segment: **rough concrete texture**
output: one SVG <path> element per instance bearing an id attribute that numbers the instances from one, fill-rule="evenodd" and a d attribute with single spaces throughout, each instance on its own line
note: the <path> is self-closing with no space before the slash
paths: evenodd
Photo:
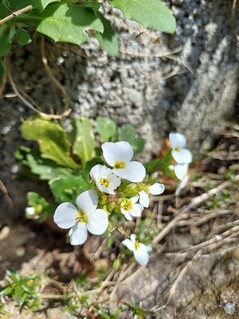
<path id="1" fill-rule="evenodd" d="M 185 133 L 188 139 L 189 147 L 196 154 L 203 140 L 219 127 L 219 120 L 232 113 L 238 85 L 238 58 L 234 25 L 236 14 L 233 20 L 231 1 L 217 0 L 208 1 L 200 0 L 171 0 L 169 4 L 177 18 L 177 30 L 175 35 L 162 35 L 158 32 L 144 31 L 135 23 L 122 23 L 118 14 L 113 18 L 117 27 L 120 31 L 121 55 L 116 58 L 110 58 L 100 51 L 95 41 L 91 41 L 80 48 L 61 44 L 56 46 L 46 41 L 45 52 L 51 72 L 47 73 L 43 66 L 40 38 L 25 48 L 16 47 L 10 58 L 10 71 L 17 86 L 26 92 L 42 111 L 60 113 L 70 106 L 72 110 L 71 117 L 85 116 L 93 119 L 99 116 L 110 117 L 119 124 L 131 122 L 146 140 L 146 153 L 148 157 L 159 150 L 161 140 L 171 131 L 175 130 Z M 23 143 L 19 131 L 19 123 L 33 113 L 17 98 L 0 99 L 1 113 L 0 131 L 1 137 L 1 178 L 13 198 L 17 197 L 14 207 L 22 207 L 26 190 L 22 185 L 16 196 L 15 189 L 19 188 L 20 182 L 16 180 L 17 165 L 14 159 L 14 150 Z M 168 55 L 178 49 L 182 49 L 177 53 Z M 65 92 L 59 87 L 59 83 L 64 87 Z M 58 85 L 53 79 L 52 75 L 57 79 Z M 12 92 L 9 85 L 7 93 Z M 26 188 L 33 190 L 31 185 Z"/>

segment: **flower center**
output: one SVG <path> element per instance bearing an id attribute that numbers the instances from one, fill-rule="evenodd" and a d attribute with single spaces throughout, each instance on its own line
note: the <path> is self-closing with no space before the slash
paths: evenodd
<path id="1" fill-rule="evenodd" d="M 116 161 L 114 165 L 114 168 L 117 169 L 123 169 L 127 166 L 126 165 L 124 161 Z"/>
<path id="2" fill-rule="evenodd" d="M 134 244 L 135 250 L 138 250 L 140 246 L 140 242 L 136 240 Z"/>
<path id="3" fill-rule="evenodd" d="M 125 200 L 121 205 L 122 209 L 126 210 L 124 211 L 129 211 L 133 209 L 133 205 L 131 201 L 129 200 Z"/>
<path id="4" fill-rule="evenodd" d="M 109 181 L 107 179 L 103 178 L 102 177 L 99 181 L 99 184 L 105 187 L 106 188 L 110 187 L 109 186 Z"/>
<path id="5" fill-rule="evenodd" d="M 181 151 L 180 150 L 180 147 L 177 146 L 173 149 L 177 152 Z"/>
<path id="6" fill-rule="evenodd" d="M 80 223 L 87 224 L 88 224 L 88 218 L 86 213 L 80 210 L 79 210 L 77 214 L 76 220 Z"/>
<path id="7" fill-rule="evenodd" d="M 137 184 L 136 189 L 138 192 L 144 191 L 146 194 L 149 194 L 150 192 L 149 186 L 141 182 Z"/>

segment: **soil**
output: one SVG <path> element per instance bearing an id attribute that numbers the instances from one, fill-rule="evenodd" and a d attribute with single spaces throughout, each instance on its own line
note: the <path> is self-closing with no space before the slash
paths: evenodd
<path id="1" fill-rule="evenodd" d="M 174 192 L 175 185 L 165 180 L 166 190 L 164 195 L 152 199 L 150 210 L 159 230 L 153 241 L 154 249 L 147 267 L 140 267 L 125 257 L 120 268 L 115 267 L 114 262 L 119 253 L 119 237 L 115 237 L 115 245 L 109 249 L 103 238 L 91 237 L 83 247 L 74 248 L 65 242 L 65 233 L 53 230 L 51 221 L 41 224 L 26 220 L 21 212 L 15 219 L 9 218 L 2 222 L 0 233 L 0 271 L 1 287 L 5 288 L 4 277 L 7 270 L 18 271 L 23 277 L 33 273 L 46 275 L 47 281 L 41 289 L 41 295 L 45 303 L 44 311 L 33 313 L 25 306 L 19 307 L 17 303 L 6 297 L 1 299 L 7 313 L 0 315 L 1 318 L 104 318 L 98 310 L 108 309 L 110 318 L 119 307 L 124 307 L 119 318 L 144 318 L 173 319 L 209 318 L 214 319 L 239 318 L 239 300 L 238 296 L 239 260 L 238 237 L 239 230 L 238 179 L 239 129 L 237 125 L 229 125 L 224 130 L 204 156 L 194 164 L 191 170 L 191 181 L 181 194 L 179 198 L 175 199 Z M 77 294 L 87 294 L 91 303 L 72 313 L 65 311 L 64 305 L 63 291 L 74 292 L 74 284 L 82 275 L 86 275 L 87 285 L 77 288 Z M 12 200 L 2 183 L 1 188 L 6 207 L 11 208 Z M 103 270 L 103 280 L 99 287 L 96 277 Z M 142 312 L 137 317 L 133 309 Z"/>

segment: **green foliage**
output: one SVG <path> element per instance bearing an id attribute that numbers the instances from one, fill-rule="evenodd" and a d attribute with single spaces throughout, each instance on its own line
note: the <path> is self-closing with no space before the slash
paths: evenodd
<path id="1" fill-rule="evenodd" d="M 147 28 L 161 31 L 169 33 L 174 33 L 176 25 L 175 24 L 175 20 L 172 14 L 171 10 L 166 7 L 165 3 L 159 0 L 110 0 L 112 5 L 117 8 L 121 10 L 127 19 L 134 20 L 140 23 L 143 27 Z"/>
<path id="2" fill-rule="evenodd" d="M 78 166 L 70 156 L 70 145 L 65 132 L 62 127 L 58 124 L 38 118 L 33 120 L 29 120 L 24 122 L 21 128 L 22 135 L 25 139 L 30 140 L 37 141 L 39 144 L 42 158 L 50 159 L 59 165 L 74 168 Z"/>
<path id="3" fill-rule="evenodd" d="M 106 51 L 109 56 L 117 56 L 119 51 L 118 36 L 111 23 L 100 11 L 101 5 L 101 0 L 86 0 L 82 1 L 76 0 L 7 0 L 0 0 L 0 20 L 7 17 L 7 21 L 0 23 L 0 56 L 5 56 L 10 52 L 12 41 L 16 40 L 18 44 L 23 45 L 29 44 L 31 40 L 27 30 L 32 30 L 42 34 L 50 38 L 56 42 L 65 42 L 80 45 L 88 40 L 88 32 L 97 39 L 102 49 Z M 120 9 L 127 19 L 131 19 L 140 23 L 143 27 L 171 33 L 175 32 L 175 20 L 171 12 L 161 0 L 108 0 L 109 4 L 116 8 Z M 17 11 L 17 14 L 11 16 L 12 13 Z"/>
<path id="4" fill-rule="evenodd" d="M 5 281 L 5 287 L 0 293 L 0 297 L 4 297 L 8 296 L 17 302 L 21 307 L 25 305 L 33 310 L 38 310 L 41 308 L 40 301 L 38 296 L 38 292 L 41 286 L 42 277 L 38 275 L 30 275 L 24 278 L 22 277 L 16 272 L 7 271 L 7 275 Z"/>
<path id="5" fill-rule="evenodd" d="M 89 190 L 92 186 L 88 177 L 90 169 L 97 164 L 102 164 L 102 159 L 97 155 L 99 148 L 99 135 L 102 142 L 109 141 L 116 142 L 119 138 L 131 143 L 136 152 L 142 151 L 144 147 L 144 140 L 136 136 L 136 133 L 133 127 L 129 125 L 124 125 L 117 130 L 115 123 L 109 119 L 97 118 L 95 128 L 87 118 L 78 119 L 72 120 L 72 131 L 68 132 L 59 124 L 42 118 L 37 117 L 23 122 L 21 129 L 22 136 L 26 139 L 37 142 L 36 147 L 32 149 L 28 147 L 20 147 L 17 151 L 15 155 L 25 168 L 24 174 L 29 176 L 29 170 L 31 174 L 30 177 L 47 182 L 55 200 L 55 204 L 53 205 L 47 202 L 44 198 L 37 194 L 32 192 L 28 193 L 28 207 L 30 207 L 30 213 L 25 215 L 29 218 L 36 219 L 42 221 L 51 216 L 57 204 L 64 202 L 74 202 L 76 197 L 85 190 Z M 31 212 L 34 207 L 34 213 Z"/>
<path id="6" fill-rule="evenodd" d="M 81 119 L 83 120 L 75 120 L 73 123 L 73 153 L 78 156 L 81 160 L 83 166 L 90 160 L 95 156 L 95 140 L 92 133 L 92 126 L 89 120 L 85 119 Z"/>
<path id="7" fill-rule="evenodd" d="M 28 204 L 30 208 L 34 208 L 34 213 L 29 216 L 27 213 L 28 218 L 34 219 L 38 219 L 39 221 L 43 221 L 48 218 L 48 217 L 53 215 L 55 207 L 47 202 L 45 199 L 36 193 L 34 192 L 28 192 L 27 196 Z"/>
<path id="8" fill-rule="evenodd" d="M 114 136 L 116 132 L 116 126 L 114 122 L 112 120 L 99 117 L 98 117 L 96 121 L 96 129 L 99 134 L 104 142 L 108 142 Z"/>
<path id="9" fill-rule="evenodd" d="M 134 153 L 137 154 L 143 151 L 145 144 L 145 140 L 141 138 L 136 136 L 135 130 L 131 125 L 127 124 L 125 125 L 123 125 L 120 129 L 119 127 L 118 138 L 119 140 L 126 141 L 129 143 L 130 143 L 134 150 Z"/>

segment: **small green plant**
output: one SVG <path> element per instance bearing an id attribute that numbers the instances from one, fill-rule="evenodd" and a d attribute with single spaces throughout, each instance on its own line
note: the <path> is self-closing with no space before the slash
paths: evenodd
<path id="1" fill-rule="evenodd" d="M 8 297 L 16 301 L 21 307 L 26 306 L 32 310 L 32 311 L 39 310 L 42 308 L 40 297 L 38 295 L 41 285 L 42 280 L 43 280 L 42 276 L 36 275 L 30 275 L 26 277 L 22 277 L 16 272 L 7 271 L 5 282 L 5 287 L 0 293 L 0 297 Z"/>
<path id="2" fill-rule="evenodd" d="M 19 150 L 16 155 L 23 165 L 27 166 L 33 174 L 41 180 L 47 181 L 55 200 L 54 204 L 49 203 L 39 195 L 32 192 L 28 192 L 28 206 L 26 210 L 27 217 L 42 221 L 48 217 L 52 218 L 59 228 L 69 229 L 69 242 L 73 245 L 81 245 L 87 240 L 88 232 L 97 235 L 101 235 L 107 231 L 110 236 L 116 229 L 127 238 L 121 242 L 133 253 L 137 262 L 142 265 L 146 265 L 149 259 L 149 253 L 152 248 L 144 244 L 140 240 L 147 242 L 151 241 L 158 231 L 158 225 L 151 224 L 144 220 L 138 223 L 136 228 L 138 235 L 134 234 L 128 235 L 129 229 L 124 229 L 125 222 L 140 217 L 144 209 L 148 207 L 150 194 L 159 195 L 164 192 L 164 185 L 157 182 L 158 176 L 155 164 L 162 165 L 163 171 L 167 171 L 172 175 L 176 176 L 181 181 L 176 190 L 176 196 L 188 182 L 188 168 L 192 158 L 191 152 L 185 148 L 186 140 L 182 134 L 176 133 L 170 133 L 169 139 L 171 148 L 166 154 L 165 158 L 147 164 L 146 169 L 142 163 L 132 160 L 134 154 L 142 151 L 144 147 L 144 140 L 137 136 L 133 127 L 129 125 L 124 125 L 117 129 L 116 125 L 109 119 L 98 118 L 94 127 L 88 119 L 78 119 L 72 121 L 72 130 L 66 131 L 57 123 L 37 117 L 23 123 L 21 129 L 22 134 L 24 138 L 37 142 L 38 147 L 34 149 L 24 147 Z M 103 158 L 99 155 L 102 149 Z M 115 263 L 113 267 L 118 267 Z"/>

